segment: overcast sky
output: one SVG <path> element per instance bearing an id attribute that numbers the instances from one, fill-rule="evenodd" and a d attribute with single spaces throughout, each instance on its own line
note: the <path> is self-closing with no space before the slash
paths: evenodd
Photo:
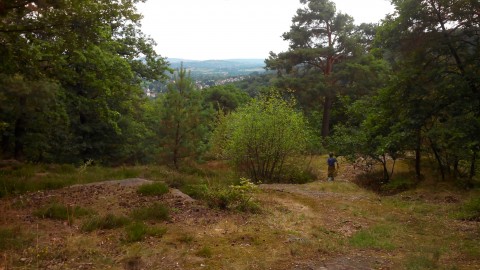
<path id="1" fill-rule="evenodd" d="M 281 35 L 289 30 L 292 18 L 301 5 L 299 0 L 149 0 L 145 3 L 138 6 L 139 10 L 144 16 L 142 23 L 142 29 L 144 33 L 152 37 L 158 44 L 156 49 L 159 54 L 165 57 L 201 60 L 214 59 L 254 58 L 262 59 L 267 58 L 270 51 L 278 52 L 285 51 L 288 47 L 288 43 L 282 40 Z M 356 25 L 365 22 L 379 22 L 387 13 L 391 13 L 393 9 L 388 0 L 334 0 L 338 11 L 349 14 L 354 17 Z"/>

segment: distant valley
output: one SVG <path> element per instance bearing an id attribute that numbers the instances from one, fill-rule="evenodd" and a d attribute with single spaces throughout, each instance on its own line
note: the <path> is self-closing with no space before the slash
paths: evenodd
<path id="1" fill-rule="evenodd" d="M 192 78 L 196 79 L 217 78 L 248 75 L 255 72 L 261 73 L 265 72 L 265 66 L 264 59 L 238 59 L 216 60 L 204 60 L 204 61 L 173 58 L 168 58 L 167 60 L 170 64 L 171 68 L 176 69 L 180 68 L 180 67 L 183 62 L 183 67 L 190 71 Z"/>

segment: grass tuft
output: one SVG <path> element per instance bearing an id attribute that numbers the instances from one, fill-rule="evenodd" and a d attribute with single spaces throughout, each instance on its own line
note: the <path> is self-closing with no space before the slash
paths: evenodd
<path id="1" fill-rule="evenodd" d="M 168 193 L 169 189 L 167 185 L 163 183 L 159 182 L 154 183 L 142 185 L 137 189 L 137 193 L 146 196 L 157 196 L 162 195 Z"/>
<path id="2" fill-rule="evenodd" d="M 386 226 L 376 226 L 365 230 L 362 230 L 353 235 L 350 239 L 350 244 L 355 247 L 362 248 L 369 248 L 385 250 L 391 250 L 395 249 L 395 245 L 390 241 L 392 237 L 392 232 L 393 228 Z"/>
<path id="3" fill-rule="evenodd" d="M 125 229 L 126 233 L 126 237 L 125 241 L 130 243 L 133 242 L 137 242 L 142 241 L 147 233 L 147 229 L 148 229 L 146 225 L 140 222 L 134 222 L 126 227 Z"/>
<path id="4" fill-rule="evenodd" d="M 103 230 L 114 229 L 122 227 L 129 223 L 131 221 L 127 218 L 122 216 L 116 216 L 112 214 L 106 214 L 108 215 L 102 217 L 96 216 L 91 218 L 82 224 L 81 230 L 87 232 L 91 232 L 95 230 Z"/>
<path id="5" fill-rule="evenodd" d="M 162 221 L 168 221 L 169 219 L 169 209 L 165 206 L 161 204 L 157 203 L 156 203 L 148 207 L 140 208 L 139 208 L 132 211 L 131 216 L 134 220 L 141 220 Z"/>
<path id="6" fill-rule="evenodd" d="M 191 244 L 194 240 L 195 238 L 191 235 L 186 234 L 182 234 L 178 239 L 179 242 L 186 244 Z"/>
<path id="7" fill-rule="evenodd" d="M 126 235 L 125 242 L 130 243 L 135 242 L 139 242 L 144 240 L 146 236 L 159 237 L 161 237 L 166 233 L 167 229 L 162 227 L 150 227 L 141 222 L 135 222 L 125 227 Z"/>
<path id="8" fill-rule="evenodd" d="M 203 247 L 198 251 L 196 253 L 197 256 L 205 258 L 211 258 L 213 256 L 213 252 L 210 247 L 205 246 Z"/>
<path id="9" fill-rule="evenodd" d="M 463 204 L 460 210 L 456 215 L 457 218 L 461 220 L 476 221 L 480 221 L 480 197 L 475 198 L 471 199 L 470 200 Z"/>
<path id="10" fill-rule="evenodd" d="M 59 220 L 67 220 L 71 223 L 75 217 L 80 217 L 89 215 L 93 213 L 93 211 L 77 206 L 73 207 L 61 204 L 54 202 L 44 207 L 37 209 L 33 214 L 40 218 L 45 218 Z"/>

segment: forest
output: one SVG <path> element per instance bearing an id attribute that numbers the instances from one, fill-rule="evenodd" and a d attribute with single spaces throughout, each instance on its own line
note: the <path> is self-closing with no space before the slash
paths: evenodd
<path id="1" fill-rule="evenodd" d="M 1 120 L 1 158 L 32 162 L 82 164 L 89 160 L 102 165 L 161 163 L 177 163 L 178 159 L 202 159 L 212 146 L 212 136 L 219 110 L 227 113 L 248 102 L 240 89 L 227 86 L 197 92 L 188 74 L 181 74 L 182 70 L 172 70 L 166 61 L 153 50 L 154 42 L 138 29 L 142 18 L 135 8 L 136 1 L 87 1 L 80 4 L 67 1 L 6 1 L 1 8 Z M 420 179 L 422 172 L 422 157 L 432 157 L 442 178 L 473 179 L 477 170 L 476 164 L 479 147 L 479 131 L 480 123 L 478 3 L 474 1 L 393 1 L 396 11 L 377 24 L 355 24 L 351 16 L 336 12 L 333 1 L 300 1 L 306 6 L 293 17 L 291 29 L 282 36 L 291 43 L 287 52 L 270 53 L 265 66 L 279 75 L 249 95 L 255 97 L 269 88 L 296 99 L 295 110 L 301 111 L 306 119 L 305 126 L 321 141 L 320 145 L 340 155 L 385 164 L 384 178 L 389 179 L 386 159 L 414 154 L 416 175 Z M 168 93 L 154 100 L 145 98 L 142 85 L 145 81 L 166 80 L 171 72 L 176 74 L 176 82 L 170 84 Z M 308 149 L 320 153 L 324 148 Z M 170 126 L 178 124 L 177 133 Z"/>
<path id="2" fill-rule="evenodd" d="M 219 112 L 228 113 L 249 102 L 243 92 L 254 98 L 273 88 L 284 96 L 296 98 L 295 110 L 301 111 L 306 119 L 304 128 L 312 131 L 309 151 L 318 152 L 328 149 L 351 159 L 362 158 L 366 163 L 384 163 L 384 178 L 388 181 L 387 157 L 394 160 L 405 155 L 415 156 L 416 178 L 422 178 L 422 157 L 431 157 L 442 178 L 463 179 L 468 186 L 477 172 L 477 157 L 480 147 L 478 138 L 480 124 L 478 4 L 474 1 L 419 1 L 393 1 L 397 11 L 377 24 L 355 25 L 352 17 L 336 12 L 333 1 L 301 1 L 306 6 L 293 17 L 291 29 L 282 36 L 291 43 L 287 52 L 272 52 L 266 63 L 266 68 L 277 72 L 278 76 L 253 89 L 225 86 L 197 92 L 189 74 L 182 74 L 182 68 L 172 69 L 167 61 L 154 51 L 155 42 L 139 30 L 141 19 L 134 2 L 112 1 L 88 1 L 81 4 L 61 1 L 9 1 L 1 6 L 1 104 L 0 108 L 1 158 L 38 163 L 82 164 L 90 160 L 101 165 L 176 163 L 179 159 L 203 159 L 212 147 L 212 134 L 218 123 Z M 145 97 L 142 87 L 148 82 L 161 80 L 170 83 L 167 93 L 154 100 Z"/>
<path id="3" fill-rule="evenodd" d="M 307 185 L 322 185 L 314 192 L 366 193 L 368 198 L 396 194 L 421 186 L 434 187 L 447 185 L 445 199 L 465 204 L 470 214 L 460 220 L 469 221 L 462 246 L 474 255 L 458 258 L 444 250 L 419 252 L 425 257 L 398 256 L 391 262 L 382 261 L 375 267 L 365 262 L 365 269 L 435 269 L 443 265 L 458 265 L 450 269 L 474 269 L 480 265 L 480 250 L 472 244 L 478 239 L 480 167 L 480 2 L 475 0 L 390 0 L 396 10 L 377 23 L 357 24 L 349 14 L 338 13 L 333 0 L 301 0 L 291 25 L 281 37 L 290 44 L 285 52 L 271 52 L 265 62 L 266 73 L 248 77 L 243 81 L 200 89 L 183 65 L 173 69 L 166 57 L 155 51 L 156 42 L 140 30 L 142 17 L 135 6 L 143 0 L 1 0 L 0 6 L 0 195 L 2 211 L 21 211 L 11 205 L 24 204 L 22 193 L 56 190 L 72 185 L 126 178 L 144 178 L 176 188 L 216 209 L 254 214 L 272 206 L 270 214 L 284 211 L 271 205 L 271 193 L 290 190 L 286 193 L 308 196 Z M 359 228 L 371 228 L 370 235 L 393 235 L 397 225 L 367 227 L 367 215 L 381 210 L 369 198 L 368 210 L 358 210 L 353 216 L 360 217 L 344 236 L 316 226 L 313 235 L 331 242 L 314 248 L 297 239 L 299 235 L 288 233 L 289 256 L 299 259 L 304 252 L 303 268 L 274 260 L 253 266 L 243 261 L 237 269 L 308 269 L 314 249 L 325 255 L 350 253 L 352 247 L 388 253 L 403 244 L 352 244 Z M 332 151 L 355 176 L 341 174 L 337 187 L 325 182 L 325 155 Z M 6 256 L 19 248 L 0 240 L 0 251 L 4 251 L 4 265 L 38 264 L 23 255 Z M 215 269 L 223 269 L 229 262 L 215 261 L 215 244 L 203 242 L 195 256 L 207 261 Z M 178 258 L 169 253 L 167 269 L 159 267 L 144 254 L 127 254 L 132 263 L 170 270 Z M 386 201 L 385 206 L 396 219 L 407 219 L 404 212 L 419 208 L 400 206 L 411 201 Z M 160 228 L 144 228 L 137 212 L 136 222 L 118 220 L 129 230 L 142 230 L 151 237 L 165 234 Z M 262 249 L 261 237 L 252 229 L 232 242 Z M 0 237 L 18 244 L 15 231 L 5 214 L 0 224 Z M 184 252 L 199 239 L 192 232 L 177 238 Z M 146 95 L 145 89 L 153 84 L 166 85 L 166 89 L 153 98 Z M 245 221 L 246 216 L 221 212 L 220 217 L 234 224 Z M 197 270 L 196 260 L 184 258 L 183 267 Z M 96 257 L 86 257 L 99 265 L 116 265 Z M 184 206 L 178 206 L 171 216 L 181 220 Z M 201 214 L 218 223 L 219 216 L 199 210 Z M 45 261 L 59 263 L 56 257 L 45 251 Z M 35 196 L 26 206 L 47 202 Z M 453 210 L 447 205 L 439 208 L 444 217 Z M 86 252 L 92 256 L 100 251 L 98 246 Z M 81 237 L 92 230 L 84 223 Z M 264 225 L 259 217 L 252 224 L 260 228 Z M 38 248 L 26 253 L 39 256 Z M 75 253 L 73 249 L 63 254 L 66 258 Z M 359 252 L 355 263 L 364 263 Z M 357 184 L 344 186 L 347 178 Z M 276 186 L 285 183 L 306 185 Z M 68 213 L 65 223 L 72 222 Z M 399 257 L 412 259 L 405 263 Z"/>

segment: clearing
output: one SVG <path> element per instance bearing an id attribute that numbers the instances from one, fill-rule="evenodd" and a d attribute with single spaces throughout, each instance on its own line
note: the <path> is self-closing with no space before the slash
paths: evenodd
<path id="1" fill-rule="evenodd" d="M 55 190 L 32 192 L 0 199 L 0 237 L 4 238 L 0 243 L 0 269 L 480 269 L 480 222 L 456 220 L 455 214 L 466 199 L 479 195 L 474 192 L 468 193 L 435 187 L 435 191 L 418 189 L 391 196 L 381 196 L 361 188 L 351 182 L 353 177 L 352 168 L 347 167 L 335 182 L 318 181 L 302 185 L 287 185 L 281 184 L 263 185 L 255 197 L 262 210 L 256 214 L 209 209 L 204 202 L 194 200 L 177 190 L 171 188 L 168 194 L 157 196 L 142 196 L 137 193 L 138 185 L 151 182 L 143 179 L 131 179 L 73 186 Z M 127 225 L 111 229 L 82 230 L 82 226 L 89 217 L 71 213 L 67 220 L 44 218 L 35 213 L 53 203 L 67 206 L 67 210 L 80 207 L 101 216 L 109 214 L 120 217 L 130 215 L 133 211 L 159 203 L 168 207 L 170 218 L 165 220 L 143 221 L 148 226 L 164 233 L 151 234 L 137 241 L 129 241 Z"/>

